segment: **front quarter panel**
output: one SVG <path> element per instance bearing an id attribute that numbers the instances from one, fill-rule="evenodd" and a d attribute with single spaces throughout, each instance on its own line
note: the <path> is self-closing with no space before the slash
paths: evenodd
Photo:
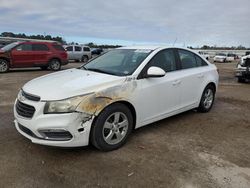
<path id="1" fill-rule="evenodd" d="M 113 86 L 102 90 L 86 96 L 83 96 L 81 102 L 78 106 L 76 110 L 77 111 L 86 113 L 92 116 L 97 116 L 104 108 L 113 103 L 120 101 L 126 101 L 132 103 L 133 99 L 133 94 L 136 88 L 137 88 L 137 84 L 136 80 L 128 81 L 128 78 L 126 81 L 119 85 Z"/>

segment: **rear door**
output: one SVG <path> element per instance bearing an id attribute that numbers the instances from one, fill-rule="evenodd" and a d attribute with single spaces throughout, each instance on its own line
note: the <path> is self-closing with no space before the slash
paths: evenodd
<path id="1" fill-rule="evenodd" d="M 43 65 L 48 63 L 48 58 L 51 53 L 49 50 L 49 49 L 46 44 L 32 44 L 32 48 L 34 57 L 34 64 L 39 65 Z"/>
<path id="2" fill-rule="evenodd" d="M 15 47 L 11 52 L 12 62 L 14 67 L 26 67 L 33 66 L 34 61 L 34 57 L 32 49 L 32 44 L 28 43 L 23 43 Z"/>
<path id="3" fill-rule="evenodd" d="M 207 63 L 201 58 L 195 54 L 189 51 L 182 49 L 178 49 L 177 52 L 181 66 L 180 75 L 181 73 L 181 95 L 180 108 L 183 108 L 197 104 L 199 101 L 203 90 L 207 69 Z"/>

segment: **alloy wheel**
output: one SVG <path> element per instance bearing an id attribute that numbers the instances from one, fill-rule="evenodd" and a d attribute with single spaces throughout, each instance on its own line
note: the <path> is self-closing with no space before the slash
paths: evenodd
<path id="1" fill-rule="evenodd" d="M 128 130 L 129 122 L 127 117 L 124 113 L 120 112 L 115 112 L 108 117 L 104 124 L 102 133 L 103 137 L 103 138 L 107 144 L 113 145 L 117 144 L 123 140 L 123 139 L 126 135 Z"/>
<path id="2" fill-rule="evenodd" d="M 207 89 L 204 95 L 204 102 L 203 103 L 205 108 L 208 109 L 210 108 L 213 102 L 214 98 L 213 90 L 209 88 L 210 89 Z"/>

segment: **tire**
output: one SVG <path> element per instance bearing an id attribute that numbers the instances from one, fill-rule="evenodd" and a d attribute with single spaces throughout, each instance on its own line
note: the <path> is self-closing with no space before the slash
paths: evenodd
<path id="1" fill-rule="evenodd" d="M 49 68 L 53 71 L 59 71 L 61 68 L 61 62 L 57 59 L 52 59 L 49 64 Z"/>
<path id="2" fill-rule="evenodd" d="M 84 57 L 83 55 L 81 60 L 83 63 L 87 63 L 89 59 L 88 56 L 84 55 Z"/>
<path id="3" fill-rule="evenodd" d="M 102 151 L 111 151 L 119 148 L 123 145 L 124 145 L 126 141 L 132 130 L 133 124 L 133 118 L 130 110 L 124 104 L 116 103 L 104 109 L 98 116 L 94 122 L 92 126 L 91 135 L 90 134 L 91 143 L 98 149 Z M 121 125 L 122 121 L 124 123 Z M 120 124 L 120 129 L 119 127 Z"/>
<path id="4" fill-rule="evenodd" d="M 238 82 L 241 83 L 245 83 L 246 81 L 244 78 L 240 77 L 238 77 Z"/>
<path id="5" fill-rule="evenodd" d="M 4 59 L 0 59 L 0 73 L 4 73 L 9 71 L 9 62 L 8 61 Z"/>
<path id="6" fill-rule="evenodd" d="M 213 105 L 215 96 L 215 90 L 214 86 L 210 85 L 208 85 L 204 90 L 202 94 L 202 95 L 198 109 L 199 112 L 205 113 L 210 111 Z"/>
<path id="7" fill-rule="evenodd" d="M 41 66 L 40 68 L 43 70 L 47 70 L 48 68 L 48 66 Z"/>

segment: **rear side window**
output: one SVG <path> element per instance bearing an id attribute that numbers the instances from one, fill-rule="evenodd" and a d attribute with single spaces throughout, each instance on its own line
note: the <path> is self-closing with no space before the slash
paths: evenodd
<path id="1" fill-rule="evenodd" d="M 79 52 L 82 51 L 82 47 L 78 46 L 75 46 L 75 51 Z"/>
<path id="2" fill-rule="evenodd" d="M 17 52 L 18 51 L 32 51 L 32 45 L 30 44 L 22 44 L 16 47 Z"/>
<path id="3" fill-rule="evenodd" d="M 73 51 L 73 46 L 70 46 L 66 47 L 66 50 L 69 51 Z"/>
<path id="4" fill-rule="evenodd" d="M 175 55 L 174 51 L 170 49 L 167 50 L 165 50 L 161 51 L 153 57 L 150 63 L 150 66 L 155 66 L 161 68 L 166 72 L 176 71 L 176 66 Z"/>
<path id="5" fill-rule="evenodd" d="M 195 56 L 196 62 L 198 67 L 203 66 L 209 65 L 203 60 L 203 59 L 196 55 Z"/>
<path id="6" fill-rule="evenodd" d="M 86 47 L 82 48 L 85 50 L 83 51 L 90 51 L 90 48 Z"/>
<path id="7" fill-rule="evenodd" d="M 33 44 L 32 46 L 32 50 L 35 51 L 49 51 L 49 47 L 48 49 L 47 45 L 43 44 Z"/>
<path id="8" fill-rule="evenodd" d="M 56 49 L 58 51 L 65 51 L 65 50 L 61 45 L 55 44 L 53 45 L 52 45 L 54 49 Z"/>
<path id="9" fill-rule="evenodd" d="M 178 52 L 180 59 L 182 67 L 182 69 L 185 69 L 192 68 L 196 67 L 196 60 L 195 55 L 191 52 L 184 50 L 178 50 Z"/>

